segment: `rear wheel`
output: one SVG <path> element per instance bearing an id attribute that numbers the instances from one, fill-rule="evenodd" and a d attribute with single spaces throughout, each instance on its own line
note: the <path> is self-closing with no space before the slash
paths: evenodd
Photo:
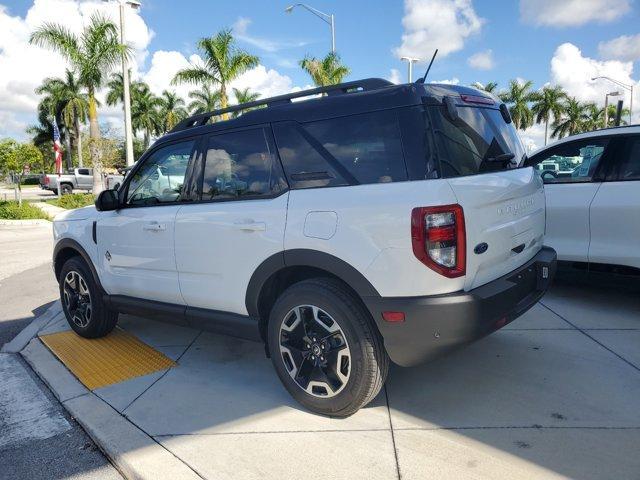
<path id="1" fill-rule="evenodd" d="M 297 283 L 286 290 L 278 299 L 271 312 L 269 323 L 268 339 L 270 355 L 279 377 L 290 394 L 303 405 L 314 412 L 339 417 L 349 416 L 368 403 L 378 394 L 387 376 L 389 360 L 378 332 L 364 307 L 342 283 L 331 279 L 318 278 Z"/>
<path id="2" fill-rule="evenodd" d="M 64 313 L 72 329 L 81 336 L 88 338 L 96 338 L 104 336 L 111 332 L 117 323 L 118 313 L 108 309 L 102 299 L 102 295 L 85 261 L 79 257 L 73 257 L 65 262 L 62 268 L 59 281 L 60 295 Z"/>
<path id="3" fill-rule="evenodd" d="M 62 195 L 64 195 L 71 194 L 73 191 L 73 189 L 71 185 L 67 184 L 64 184 L 60 186 Z"/>

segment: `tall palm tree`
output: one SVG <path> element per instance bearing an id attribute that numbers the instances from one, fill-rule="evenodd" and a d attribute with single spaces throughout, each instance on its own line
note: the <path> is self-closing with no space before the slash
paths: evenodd
<path id="1" fill-rule="evenodd" d="M 319 87 L 337 84 L 342 82 L 345 77 L 350 74 L 350 69 L 342 63 L 339 55 L 334 52 L 330 52 L 326 57 L 319 59 L 313 57 L 307 56 L 299 62 L 300 67 L 307 72 L 311 77 L 315 85 Z"/>
<path id="2" fill-rule="evenodd" d="M 259 58 L 240 49 L 236 45 L 231 30 L 222 30 L 213 37 L 200 39 L 197 44 L 204 62 L 202 65 L 193 63 L 188 67 L 177 72 L 172 80 L 172 84 L 186 83 L 204 86 L 208 84 L 218 86 L 220 93 L 220 107 L 225 109 L 228 105 L 227 87 L 230 83 L 248 70 L 258 65 Z"/>
<path id="3" fill-rule="evenodd" d="M 88 99 L 88 114 L 90 129 L 90 138 L 89 145 L 90 155 L 94 170 L 93 187 L 94 195 L 103 190 L 101 153 L 99 149 L 98 141 L 100 137 L 96 100 L 95 96 L 96 92 L 103 84 L 105 75 L 110 71 L 125 57 L 130 55 L 131 48 L 119 42 L 118 30 L 115 24 L 100 14 L 94 14 L 79 36 L 73 33 L 66 26 L 47 22 L 43 24 L 31 34 L 30 42 L 39 46 L 48 48 L 61 54 L 79 76 L 79 83 L 87 89 Z"/>
<path id="4" fill-rule="evenodd" d="M 474 82 L 471 86 L 477 89 L 490 93 L 495 93 L 498 86 L 498 82 L 489 82 L 483 85 L 482 83 L 478 82 Z"/>
<path id="5" fill-rule="evenodd" d="M 554 120 L 552 125 L 553 129 L 551 138 L 561 138 L 567 135 L 573 135 L 584 131 L 589 119 L 589 111 L 591 107 L 578 101 L 575 97 L 567 97 L 562 115 Z"/>
<path id="6" fill-rule="evenodd" d="M 531 81 L 521 82 L 517 80 L 511 80 L 507 91 L 499 94 L 500 99 L 509 106 L 509 111 L 515 127 L 524 130 L 533 124 L 533 114 L 529 106 L 529 102 L 533 99 L 531 89 L 533 82 Z"/>
<path id="7" fill-rule="evenodd" d="M 151 92 L 148 86 L 142 82 L 138 82 L 132 92 L 132 127 L 134 135 L 139 131 L 142 131 L 144 136 L 144 146 L 146 150 L 149 147 L 151 136 L 158 133 L 162 130 L 159 112 L 159 108 L 161 104 L 161 100 Z"/>
<path id="8" fill-rule="evenodd" d="M 164 90 L 159 98 L 160 115 L 161 125 L 164 132 L 170 131 L 178 122 L 187 117 L 187 112 L 185 108 L 185 101 L 174 92 Z"/>
<path id="9" fill-rule="evenodd" d="M 221 92 L 212 88 L 209 84 L 204 84 L 200 90 L 195 90 L 188 93 L 188 97 L 192 100 L 187 107 L 191 114 L 196 114 L 209 112 L 221 108 Z"/>
<path id="10" fill-rule="evenodd" d="M 47 111 L 39 110 L 38 115 L 38 124 L 27 126 L 26 133 L 32 136 L 32 142 L 43 151 L 51 151 L 52 140 L 53 136 L 53 124 Z M 43 166 L 46 170 L 50 171 L 53 167 L 53 155 L 44 155 Z M 62 131 L 61 136 L 62 138 L 66 132 Z M 46 171 L 41 172 L 46 174 Z"/>
<path id="11" fill-rule="evenodd" d="M 548 135 L 548 127 L 550 120 L 559 118 L 562 114 L 564 107 L 564 102 L 567 97 L 566 92 L 559 86 L 550 87 L 546 85 L 541 91 L 535 92 L 532 96 L 533 103 L 531 111 L 535 118 L 535 122 L 539 124 L 544 122 L 545 126 L 545 131 L 544 144 L 547 145 Z"/>
<path id="12" fill-rule="evenodd" d="M 615 119 L 617 111 L 617 105 L 608 105 L 607 112 L 607 118 L 608 120 L 607 127 L 615 127 Z M 621 118 L 620 125 L 627 125 L 628 123 L 624 119 L 629 117 L 629 108 L 623 108 L 621 114 Z M 599 125 L 604 125 L 604 109 L 602 109 L 602 117 L 603 115 L 602 121 Z"/>
<path id="13" fill-rule="evenodd" d="M 243 104 L 255 101 L 260 97 L 260 93 L 256 92 L 251 92 L 249 87 L 242 89 L 232 88 L 237 104 Z M 232 117 L 234 118 L 238 117 L 241 113 L 240 111 L 232 112 Z M 252 109 L 245 109 L 245 112 Z"/>

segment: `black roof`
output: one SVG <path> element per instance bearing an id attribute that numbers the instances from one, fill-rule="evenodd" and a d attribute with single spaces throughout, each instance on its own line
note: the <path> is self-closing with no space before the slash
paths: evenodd
<path id="1" fill-rule="evenodd" d="M 398 107 L 418 105 L 424 102 L 434 101 L 439 103 L 445 96 L 475 95 L 488 96 L 495 100 L 491 95 L 471 87 L 446 84 L 429 84 L 415 83 L 396 85 L 386 80 L 375 78 L 370 78 L 278 96 L 193 116 L 182 121 L 170 132 L 159 139 L 156 143 L 162 143 L 186 137 L 218 131 L 280 121 L 296 121 L 301 123 Z M 208 123 L 211 118 L 229 112 L 242 111 L 248 108 L 255 108 L 236 118 Z M 301 101 L 293 101 L 304 97 L 312 97 Z"/>

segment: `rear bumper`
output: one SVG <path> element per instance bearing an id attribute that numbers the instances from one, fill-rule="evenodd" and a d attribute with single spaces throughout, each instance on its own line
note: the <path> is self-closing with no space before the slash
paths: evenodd
<path id="1" fill-rule="evenodd" d="M 545 293 L 552 281 L 556 270 L 556 251 L 544 246 L 537 255 L 515 271 L 471 291 L 432 296 L 383 298 L 367 297 L 363 299 L 376 322 L 383 337 L 386 350 L 393 362 L 402 366 L 412 366 L 437 357 L 461 346 L 483 337 L 516 319 L 534 305 Z M 392 323 L 382 320 L 383 311 L 399 311 L 405 313 L 405 322 Z"/>

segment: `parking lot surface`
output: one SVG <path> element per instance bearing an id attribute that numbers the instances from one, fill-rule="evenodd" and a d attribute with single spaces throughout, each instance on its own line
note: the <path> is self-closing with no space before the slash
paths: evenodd
<path id="1" fill-rule="evenodd" d="M 102 388 L 92 392 L 203 478 L 218 479 L 299 478 L 307 474 L 319 478 L 423 479 L 428 478 L 526 478 L 637 479 L 640 468 L 638 449 L 640 442 L 640 352 L 640 299 L 635 295 L 602 288 L 558 284 L 532 310 L 502 330 L 466 348 L 430 364 L 409 369 L 392 367 L 385 389 L 370 405 L 348 419 L 334 419 L 311 414 L 294 402 L 281 385 L 261 345 L 132 316 L 122 316 L 119 326 L 177 362 L 175 367 Z M 42 330 L 41 335 L 68 329 L 63 318 Z"/>

